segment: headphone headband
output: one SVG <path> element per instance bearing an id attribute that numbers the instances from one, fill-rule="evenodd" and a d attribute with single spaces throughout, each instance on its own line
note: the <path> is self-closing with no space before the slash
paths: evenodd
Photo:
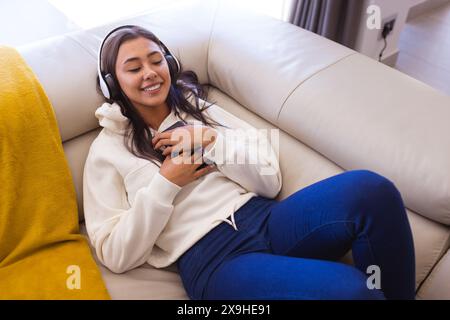
<path id="1" fill-rule="evenodd" d="M 100 86 L 102 92 L 105 98 L 111 99 L 112 95 L 112 90 L 114 86 L 114 80 L 111 74 L 109 73 L 104 76 L 102 72 L 102 62 L 101 60 L 103 47 L 106 42 L 110 36 L 112 34 L 122 29 L 137 27 L 136 25 L 122 25 L 111 30 L 104 38 L 100 46 L 98 53 L 98 60 L 97 70 L 99 78 Z M 176 70 L 171 71 L 171 76 L 172 76 L 181 69 L 180 63 L 164 43 L 160 39 L 160 43 L 164 50 L 165 50 L 164 55 L 166 59 L 169 62 L 173 61 L 172 65 Z M 169 69 L 171 64 L 169 63 Z"/>

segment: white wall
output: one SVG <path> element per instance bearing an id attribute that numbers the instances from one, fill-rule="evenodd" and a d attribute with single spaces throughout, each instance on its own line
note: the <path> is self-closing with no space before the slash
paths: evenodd
<path id="1" fill-rule="evenodd" d="M 398 53 L 398 43 L 401 31 L 402 31 L 405 25 L 409 10 L 413 6 L 425 0 L 364 0 L 365 4 L 357 39 L 356 46 L 356 50 L 374 59 L 378 60 L 378 57 L 384 45 L 383 39 L 378 38 L 382 30 L 369 30 L 366 23 L 369 16 L 366 12 L 366 9 L 371 5 L 376 5 L 380 7 L 381 11 L 381 21 L 394 15 L 396 15 L 396 20 L 393 32 L 387 37 L 388 45 L 383 55 L 384 59 L 394 56 Z"/>
<path id="2" fill-rule="evenodd" d="M 387 38 L 388 45 L 383 55 L 383 61 L 392 66 L 395 65 L 397 54 L 399 53 L 398 44 L 400 35 L 404 28 L 408 18 L 417 11 L 416 15 L 425 11 L 430 10 L 444 4 L 450 0 L 364 0 L 364 4 L 363 17 L 358 32 L 358 36 L 355 49 L 360 52 L 374 59 L 378 60 L 379 55 L 384 45 L 383 39 L 378 38 L 382 30 L 369 30 L 366 23 L 368 16 L 366 9 L 371 5 L 378 5 L 381 10 L 382 21 L 383 20 L 392 16 L 397 15 L 393 32 Z"/>

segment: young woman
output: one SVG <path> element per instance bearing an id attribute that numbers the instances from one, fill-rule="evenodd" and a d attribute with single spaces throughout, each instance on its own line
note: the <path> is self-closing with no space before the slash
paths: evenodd
<path id="1" fill-rule="evenodd" d="M 204 106 L 207 94 L 192 71 L 182 71 L 178 63 L 153 33 L 136 26 L 127 26 L 114 31 L 105 40 L 99 55 L 99 73 L 104 80 L 102 91 L 107 101 L 95 113 L 103 129 L 90 148 L 84 170 L 84 208 L 88 233 L 100 261 L 113 272 L 121 273 L 148 263 L 159 269 L 176 263 L 187 294 L 194 299 L 415 299 L 415 265 L 413 239 L 401 195 L 392 182 L 373 172 L 365 170 L 353 170 L 331 177 L 300 190 L 280 202 L 274 199 L 281 189 L 281 176 L 276 156 L 267 141 L 260 136 L 256 139 L 231 139 L 229 133 L 249 125 L 216 106 Z M 256 146 L 269 146 L 270 152 L 258 152 L 258 162 L 235 163 L 231 161 Z M 336 262 L 351 249 L 355 267 Z M 177 123 L 185 126 L 167 130 Z M 192 152 L 196 148 L 203 152 Z"/>

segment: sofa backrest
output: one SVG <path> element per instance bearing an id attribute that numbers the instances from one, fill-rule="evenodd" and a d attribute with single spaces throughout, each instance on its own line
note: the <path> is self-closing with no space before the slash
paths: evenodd
<path id="1" fill-rule="evenodd" d="M 137 24 L 152 30 L 177 55 L 185 70 L 194 70 L 202 83 L 207 83 L 219 89 L 250 110 L 289 133 L 343 168 L 348 169 L 362 168 L 376 171 L 390 179 L 398 186 L 409 208 L 434 220 L 450 225 L 450 126 L 446 125 L 445 119 L 450 119 L 450 99 L 424 84 L 338 44 L 295 26 L 272 18 L 236 8 L 233 0 L 192 0 L 153 10 L 142 15 L 101 27 L 57 37 L 19 48 L 19 50 L 40 79 L 53 105 L 76 186 L 81 216 L 82 212 L 81 172 L 89 145 L 98 132 L 98 123 L 93 113 L 103 100 L 95 87 L 97 51 L 104 35 L 112 28 L 124 24 Z"/>

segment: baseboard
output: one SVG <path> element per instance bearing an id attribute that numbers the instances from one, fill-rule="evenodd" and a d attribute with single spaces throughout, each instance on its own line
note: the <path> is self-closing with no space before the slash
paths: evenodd
<path id="1" fill-rule="evenodd" d="M 444 5 L 450 3 L 450 0 L 428 0 L 415 6 L 410 9 L 408 14 L 407 21 L 409 21 L 436 8 Z"/>
<path id="2" fill-rule="evenodd" d="M 396 65 L 398 58 L 399 54 L 399 50 L 398 49 L 392 53 L 381 60 L 382 63 L 394 68 Z"/>

